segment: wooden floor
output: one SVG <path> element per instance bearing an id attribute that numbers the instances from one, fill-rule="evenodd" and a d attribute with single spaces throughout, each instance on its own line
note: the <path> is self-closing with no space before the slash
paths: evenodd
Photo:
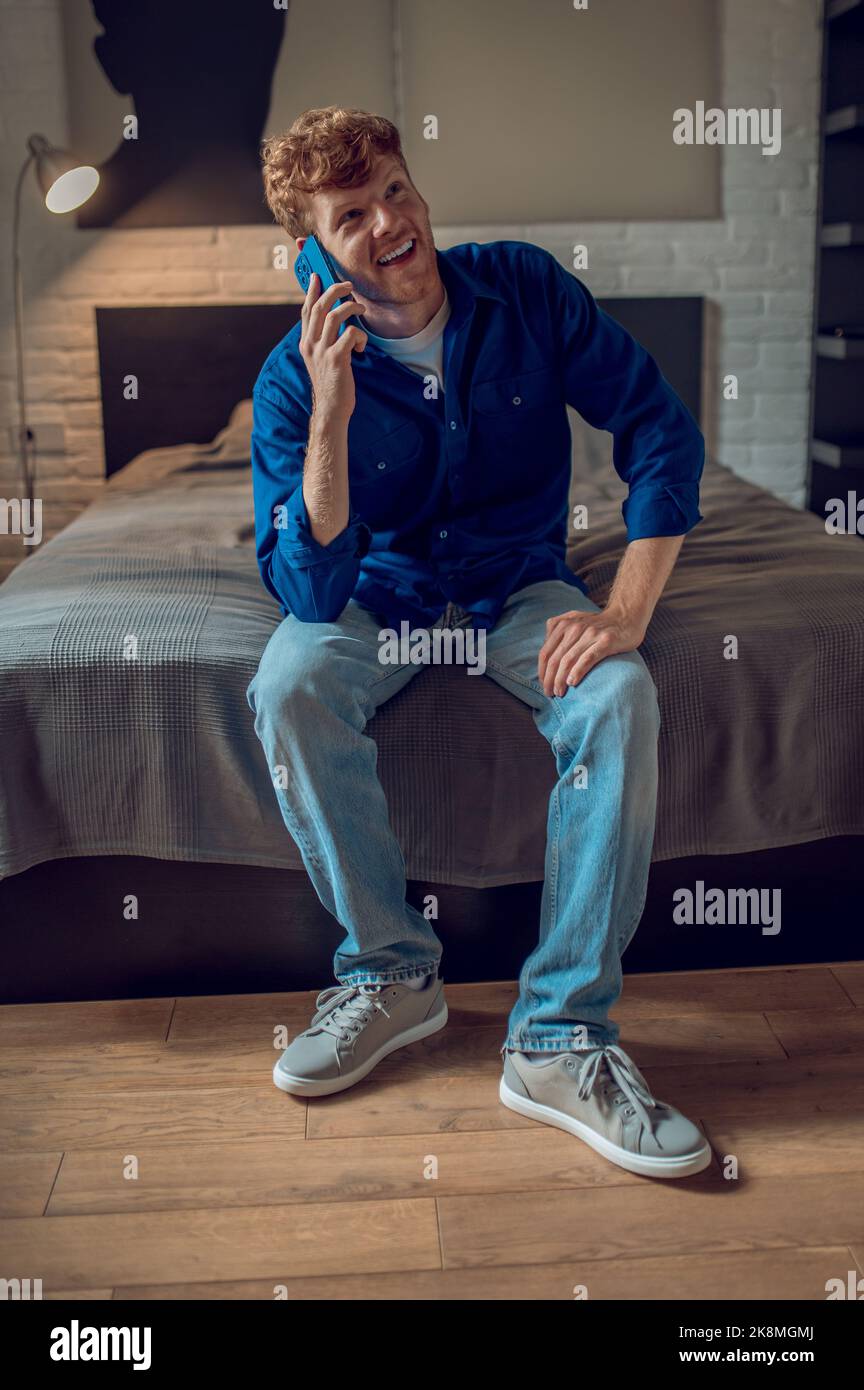
<path id="1" fill-rule="evenodd" d="M 669 1183 L 629 1175 L 564 1133 L 516 1116 L 497 1099 L 504 1023 L 516 991 L 511 983 L 445 986 L 451 1018 L 444 1031 L 389 1058 L 364 1082 L 344 1094 L 306 1102 L 281 1093 L 271 1083 L 275 1030 L 284 1028 L 287 1040 L 308 1025 L 314 994 L 171 999 L 5 1007 L 0 1014 L 0 1276 L 42 1278 L 44 1297 L 270 1299 L 283 1284 L 290 1299 L 572 1299 L 578 1285 L 593 1299 L 824 1299 L 826 1279 L 864 1272 L 864 963 L 629 977 L 617 1011 L 622 1043 L 660 1099 L 676 1104 L 706 1131 L 716 1162 L 698 1177 Z M 723 1177 L 727 1155 L 737 1160 L 737 1179 Z"/>

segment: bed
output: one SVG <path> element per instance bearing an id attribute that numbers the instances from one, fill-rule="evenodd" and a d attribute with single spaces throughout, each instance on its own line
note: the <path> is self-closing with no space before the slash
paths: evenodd
<path id="1" fill-rule="evenodd" d="M 102 496 L 0 586 L 0 905 L 8 941 L 5 999 L 99 997 L 244 988 L 299 988 L 326 982 L 337 929 L 319 905 L 281 818 L 244 693 L 280 612 L 260 582 L 255 562 L 249 453 L 250 401 L 243 398 L 214 438 L 150 448 L 114 468 Z M 864 829 L 864 549 L 853 536 L 828 536 L 818 517 L 797 511 L 710 461 L 702 483 L 703 521 L 689 537 L 641 648 L 661 695 L 660 792 L 648 908 L 655 930 L 636 934 L 649 969 L 719 963 L 844 958 L 857 943 L 855 865 Z M 466 680 L 459 667 L 429 667 L 378 712 L 368 728 L 379 746 L 379 769 L 415 898 L 435 893 L 451 978 L 504 978 L 530 946 L 543 874 L 546 808 L 555 768 L 528 709 L 490 681 Z M 608 461 L 609 442 L 575 418 L 572 501 L 586 505 L 590 527 L 572 537 L 567 559 L 602 604 L 624 545 L 621 486 Z M 740 887 L 794 885 L 782 942 L 749 932 L 671 929 L 671 890 L 697 880 Z M 160 922 L 149 921 L 149 952 L 128 928 L 118 933 L 120 900 L 132 894 L 138 904 L 160 903 Z M 814 892 L 828 882 L 835 896 L 833 919 L 814 932 L 803 874 Z"/>

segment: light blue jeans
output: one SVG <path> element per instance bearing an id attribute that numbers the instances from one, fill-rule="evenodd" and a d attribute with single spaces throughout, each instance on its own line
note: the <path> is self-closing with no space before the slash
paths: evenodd
<path id="1" fill-rule="evenodd" d="M 594 603 L 573 586 L 555 580 L 531 584 L 510 596 L 494 628 L 486 633 L 486 675 L 532 708 L 534 721 L 555 754 L 558 778 L 550 798 L 538 944 L 523 965 L 502 1051 L 558 1052 L 617 1042 L 620 1029 L 608 1016 L 622 989 L 621 956 L 637 928 L 645 901 L 655 821 L 659 711 L 655 686 L 642 658 L 635 652 L 606 657 L 562 697 L 546 697 L 537 675 L 538 653 L 545 640 L 547 618 L 570 609 L 598 611 Z M 279 807 L 321 901 L 348 934 L 334 957 L 334 974 L 341 983 L 384 983 L 432 973 L 438 966 L 443 950 L 430 922 L 406 901 L 406 868 L 376 771 L 377 745 L 363 730 L 379 706 L 405 686 L 423 666 L 379 664 L 379 619 L 351 599 L 336 622 L 304 623 L 289 615 L 273 633 L 246 693 L 274 780 Z M 468 619 L 466 613 L 449 605 L 446 622 Z"/>

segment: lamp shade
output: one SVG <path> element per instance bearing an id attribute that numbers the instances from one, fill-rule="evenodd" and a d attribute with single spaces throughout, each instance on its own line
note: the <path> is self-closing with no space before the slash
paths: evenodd
<path id="1" fill-rule="evenodd" d="M 45 198 L 45 204 L 48 210 L 59 214 L 69 212 L 82 205 L 92 195 L 99 183 L 99 173 L 93 166 L 80 164 L 69 152 L 53 146 L 41 135 L 33 135 L 28 141 L 28 148 L 35 162 L 36 175 Z"/>

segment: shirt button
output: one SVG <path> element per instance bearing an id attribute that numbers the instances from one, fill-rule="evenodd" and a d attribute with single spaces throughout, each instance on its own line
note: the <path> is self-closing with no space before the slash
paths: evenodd
<path id="1" fill-rule="evenodd" d="M 455 430 L 457 427 L 457 423 L 454 419 L 450 421 L 450 426 L 451 430 Z"/>
<path id="2" fill-rule="evenodd" d="M 439 532 L 439 535 L 442 540 L 443 539 L 447 538 L 448 533 L 445 529 Z"/>
<path id="3" fill-rule="evenodd" d="M 381 470 L 385 469 L 387 465 L 385 461 L 379 461 L 377 465 L 378 469 Z"/>
<path id="4" fill-rule="evenodd" d="M 521 397 L 517 395 L 513 397 L 513 404 L 517 406 L 521 404 Z"/>

